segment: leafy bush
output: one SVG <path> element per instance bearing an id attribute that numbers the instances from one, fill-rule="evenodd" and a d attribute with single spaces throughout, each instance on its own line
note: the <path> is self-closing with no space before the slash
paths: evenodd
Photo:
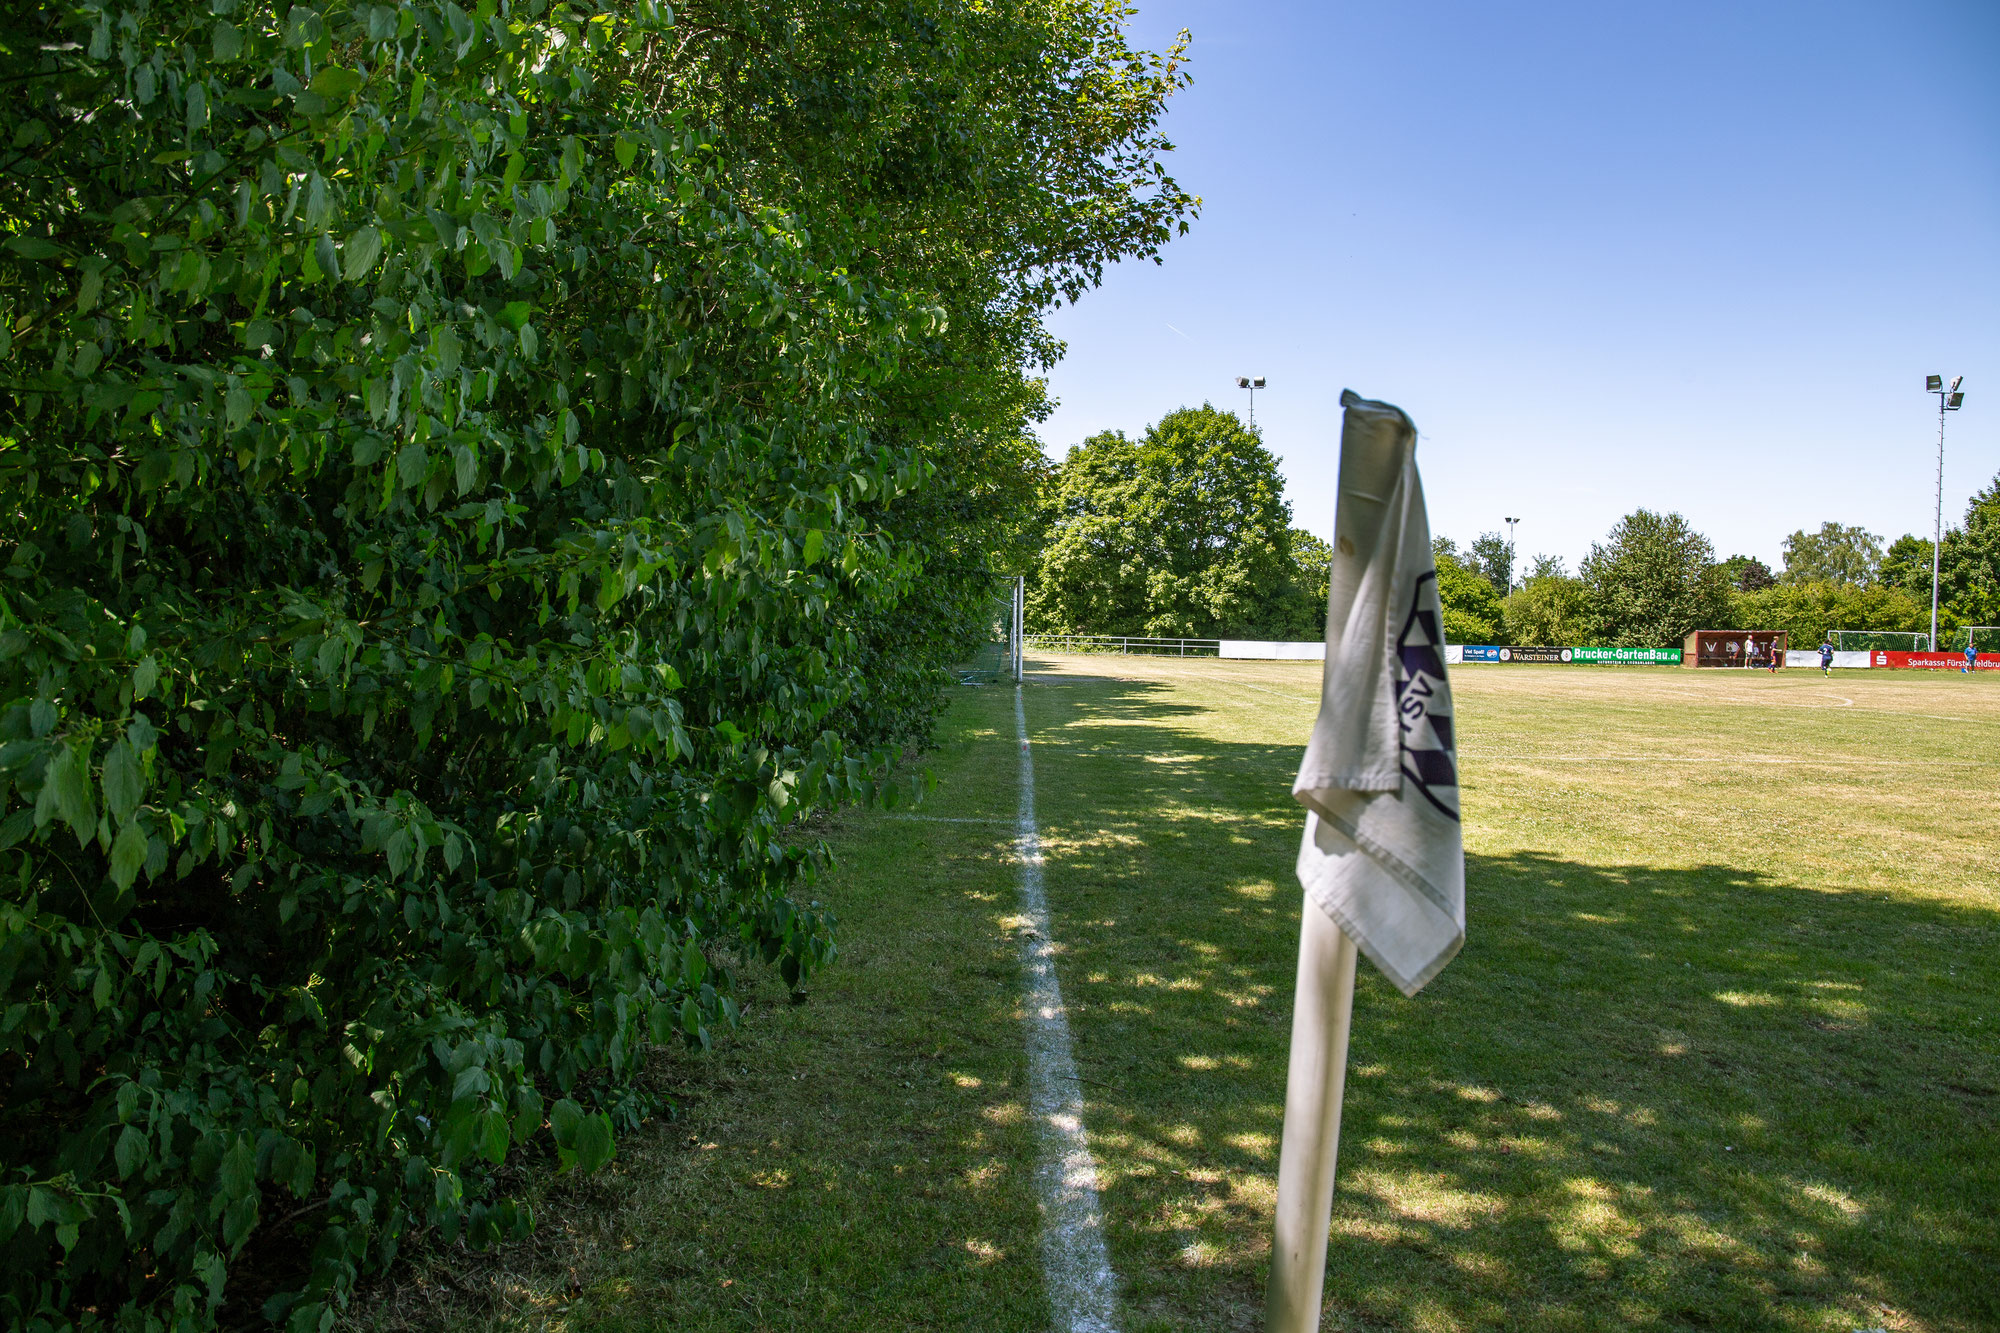
<path id="1" fill-rule="evenodd" d="M 895 742 L 922 734 L 985 585 L 985 547 L 1031 480 L 1025 425 L 1040 410 L 1041 308 L 1090 285 L 1106 262 L 1155 248 L 1191 202 L 1157 171 L 1159 101 L 1179 82 L 1172 62 L 1130 52 L 1104 8 L 715 4 L 592 8 L 513 4 L 106 6 L 12 5 L 0 19 L 0 357 L 0 569 L 0 1100 L 10 1129 L 0 1187 L 0 1307 L 14 1326 L 199 1329 L 213 1322 L 246 1244 L 305 1253 L 309 1272 L 262 1307 L 295 1329 L 327 1328 L 354 1277 L 421 1227 L 482 1243 L 530 1224 L 492 1185 L 495 1166 L 525 1146 L 587 1169 L 654 1103 L 633 1076 L 648 1043 L 702 1043 L 734 1019 L 729 953 L 761 956 L 795 985 L 834 956 L 831 918 L 808 897 L 820 852 L 797 821 L 845 800 L 886 799 Z"/>
<path id="2" fill-rule="evenodd" d="M 1587 592 L 1581 580 L 1558 573 L 1528 577 L 1523 586 L 1505 599 L 1502 608 L 1507 640 L 1514 644 L 1567 646 L 1591 644 L 1594 627 L 1587 613 Z"/>
<path id="3" fill-rule="evenodd" d="M 1443 615 L 1443 629 L 1448 641 L 1453 643 L 1492 644 L 1500 641 L 1502 625 L 1501 596 L 1484 574 L 1468 566 L 1461 557 L 1444 548 L 1449 543 L 1441 543 L 1434 553 Z"/>
<path id="4" fill-rule="evenodd" d="M 1906 592 L 1877 584 L 1860 587 L 1828 581 L 1779 583 L 1756 592 L 1735 594 L 1732 600 L 1733 618 L 1728 628 L 1789 631 L 1791 646 L 1802 649 L 1816 646 L 1835 630 L 1919 631 L 1928 628 L 1928 601 L 1920 602 Z"/>

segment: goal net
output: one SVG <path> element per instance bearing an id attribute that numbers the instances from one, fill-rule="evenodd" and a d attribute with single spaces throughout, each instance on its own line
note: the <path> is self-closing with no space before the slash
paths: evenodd
<path id="1" fill-rule="evenodd" d="M 1915 652 L 1929 651 L 1929 636 L 1923 632 L 1837 630 L 1832 633 L 1831 641 L 1835 649 L 1842 651 L 1870 651 L 1877 650 Z"/>
<path id="2" fill-rule="evenodd" d="M 1014 683 L 1021 679 L 1022 645 L 1021 641 L 1024 581 L 1018 577 L 997 577 L 980 624 L 980 637 L 975 640 L 969 657 L 956 667 L 961 682 Z"/>
<path id="3" fill-rule="evenodd" d="M 1955 630 L 1940 632 L 1939 639 L 1941 652 L 1963 654 L 1969 640 L 1976 653 L 2000 653 L 2000 626 L 1969 626 Z"/>

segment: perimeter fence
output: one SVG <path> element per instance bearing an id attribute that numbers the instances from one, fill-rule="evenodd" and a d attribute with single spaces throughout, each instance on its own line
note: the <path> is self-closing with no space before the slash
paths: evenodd
<path id="1" fill-rule="evenodd" d="M 1192 657 L 1218 657 L 1223 641 L 1214 639 L 1187 639 L 1094 635 L 1028 634 L 1024 636 L 1025 648 L 1037 651 L 1082 654 L 1142 655 Z"/>

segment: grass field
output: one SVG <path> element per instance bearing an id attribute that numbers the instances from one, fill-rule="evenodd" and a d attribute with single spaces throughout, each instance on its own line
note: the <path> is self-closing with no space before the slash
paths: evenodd
<path id="1" fill-rule="evenodd" d="M 1414 1001 L 1362 969 L 1327 1284 L 1326 1329 L 1994 1329 L 2000 1318 L 2000 681 L 1914 673 L 1700 673 L 1670 669 L 1470 667 L 1457 670 L 1470 935 L 1460 957 Z M 369 1309 L 376 1325 L 639 1330 L 1045 1329 L 1021 1025 L 1013 690 L 975 687 L 957 698 L 931 766 L 942 787 L 918 813 L 855 815 L 836 833 L 843 958 L 800 1007 L 756 977 L 746 1029 L 715 1057 L 670 1061 L 688 1109 L 622 1145 L 619 1162 L 593 1181 L 544 1187 L 536 1242 L 495 1256 L 433 1255 Z M 1317 703 L 1318 664 L 1051 657 L 1025 688 L 1050 906 L 1126 1331 L 1259 1328 L 1300 900 L 1290 867 L 1302 818 L 1288 787 Z"/>

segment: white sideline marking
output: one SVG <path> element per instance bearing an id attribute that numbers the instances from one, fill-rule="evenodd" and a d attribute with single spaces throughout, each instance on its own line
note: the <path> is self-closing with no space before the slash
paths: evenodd
<path id="1" fill-rule="evenodd" d="M 1033 768 L 1021 689 L 1017 688 L 1015 706 L 1019 748 L 1019 804 L 1016 825 L 1023 913 L 1031 926 L 1022 939 L 1031 1115 L 1038 1127 L 1039 1150 L 1036 1175 L 1043 1211 L 1042 1258 L 1057 1333 L 1115 1333 L 1114 1280 L 1103 1235 L 1095 1165 L 1084 1130 L 1082 1101 L 1056 968 L 1043 880 L 1043 858 L 1034 811 Z"/>

